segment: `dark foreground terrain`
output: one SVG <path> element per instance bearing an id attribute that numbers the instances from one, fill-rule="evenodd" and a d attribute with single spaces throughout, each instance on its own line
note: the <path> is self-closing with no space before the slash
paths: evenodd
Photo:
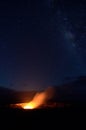
<path id="1" fill-rule="evenodd" d="M 76 107 L 72 106 L 74 107 L 66 108 L 50 108 L 40 109 L 28 110 L 18 109 L 6 108 L 0 109 L 0 129 L 4 130 L 5 129 L 7 130 L 12 129 L 10 130 L 15 129 L 15 130 L 20 129 L 26 130 L 39 129 L 47 130 L 46 129 L 50 130 L 50 129 L 54 130 L 59 129 L 68 129 L 70 130 L 72 127 L 72 129 L 76 129 L 81 128 L 82 130 L 83 126 L 85 129 L 86 119 L 86 107 L 74 106 Z"/>

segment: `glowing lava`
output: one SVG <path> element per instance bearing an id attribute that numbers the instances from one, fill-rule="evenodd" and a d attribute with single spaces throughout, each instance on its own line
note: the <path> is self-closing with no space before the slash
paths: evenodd
<path id="1" fill-rule="evenodd" d="M 46 103 L 46 101 L 52 97 L 52 95 L 51 90 L 53 89 L 48 89 L 45 91 L 36 93 L 32 100 L 29 102 L 23 103 L 19 103 L 12 106 L 14 107 L 26 109 L 33 109 L 37 108 Z"/>
<path id="2" fill-rule="evenodd" d="M 26 103 L 23 107 L 23 109 L 34 109 L 35 108 L 33 103 L 31 101 L 30 103 Z"/>
<path id="3" fill-rule="evenodd" d="M 31 101 L 27 103 L 20 103 L 16 104 L 16 107 L 19 107 L 25 109 L 33 109 L 37 108 L 43 104 L 44 104 L 47 97 L 47 94 L 44 92 L 40 92 L 42 93 L 37 93 L 32 100 L 33 101 Z"/>

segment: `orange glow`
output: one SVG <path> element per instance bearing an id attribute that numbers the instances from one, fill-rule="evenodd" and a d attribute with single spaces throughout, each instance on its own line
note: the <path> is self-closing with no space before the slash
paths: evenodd
<path id="1" fill-rule="evenodd" d="M 34 109 L 34 107 L 33 103 L 29 102 L 31 103 L 27 103 L 22 106 L 24 109 Z"/>
<path id="2" fill-rule="evenodd" d="M 34 96 L 33 100 L 27 103 L 20 103 L 15 105 L 18 107 L 20 107 L 24 109 L 33 109 L 37 108 L 42 105 L 45 101 L 46 97 L 47 96 L 45 92 L 40 92 L 42 93 L 38 93 Z"/>
<path id="3" fill-rule="evenodd" d="M 53 90 L 51 88 L 49 89 L 45 90 L 47 91 L 36 93 L 36 94 L 30 102 L 22 103 L 15 104 L 14 107 L 26 109 L 34 109 L 39 107 L 44 104 L 45 104 L 46 101 L 52 97 L 52 94 L 50 90 Z"/>

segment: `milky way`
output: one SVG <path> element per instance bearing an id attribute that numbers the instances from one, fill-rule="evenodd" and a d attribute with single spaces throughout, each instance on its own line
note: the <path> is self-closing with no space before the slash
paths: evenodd
<path id="1" fill-rule="evenodd" d="M 60 27 L 59 28 L 62 36 L 63 42 L 62 40 L 62 45 L 65 50 L 65 54 L 62 54 L 66 57 L 64 57 L 65 61 L 64 62 L 64 66 L 67 66 L 67 69 L 70 68 L 70 71 L 65 71 L 67 72 L 65 73 L 69 72 L 71 75 L 76 72 L 76 74 L 82 75 L 82 74 L 86 73 L 86 70 L 83 62 L 82 57 L 76 45 L 77 43 L 75 39 L 76 39 L 76 35 L 74 29 L 74 27 L 72 27 L 68 18 L 67 17 L 66 15 L 65 17 L 66 13 L 64 16 L 64 12 L 60 12 L 60 18 L 58 13 L 57 12 L 57 17 L 59 20 L 59 25 Z"/>

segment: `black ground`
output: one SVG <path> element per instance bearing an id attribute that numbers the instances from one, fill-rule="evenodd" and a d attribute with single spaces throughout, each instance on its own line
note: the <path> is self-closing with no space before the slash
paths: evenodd
<path id="1" fill-rule="evenodd" d="M 30 130 L 34 129 L 34 130 L 38 129 L 42 130 L 41 129 L 45 130 L 48 129 L 56 130 L 61 129 L 68 129 L 70 130 L 71 128 L 73 129 L 77 129 L 81 127 L 81 130 L 84 126 L 85 128 L 86 120 L 86 111 L 85 113 L 86 107 L 80 107 L 76 106 L 78 107 L 62 108 L 53 108 L 47 109 L 49 108 L 43 109 L 28 110 L 16 109 L 8 108 L 4 108 L 0 110 L 0 128 L 1 126 L 2 130 L 7 129 L 7 130 L 11 129 L 11 130 L 13 129 L 18 130 L 16 129 Z"/>

